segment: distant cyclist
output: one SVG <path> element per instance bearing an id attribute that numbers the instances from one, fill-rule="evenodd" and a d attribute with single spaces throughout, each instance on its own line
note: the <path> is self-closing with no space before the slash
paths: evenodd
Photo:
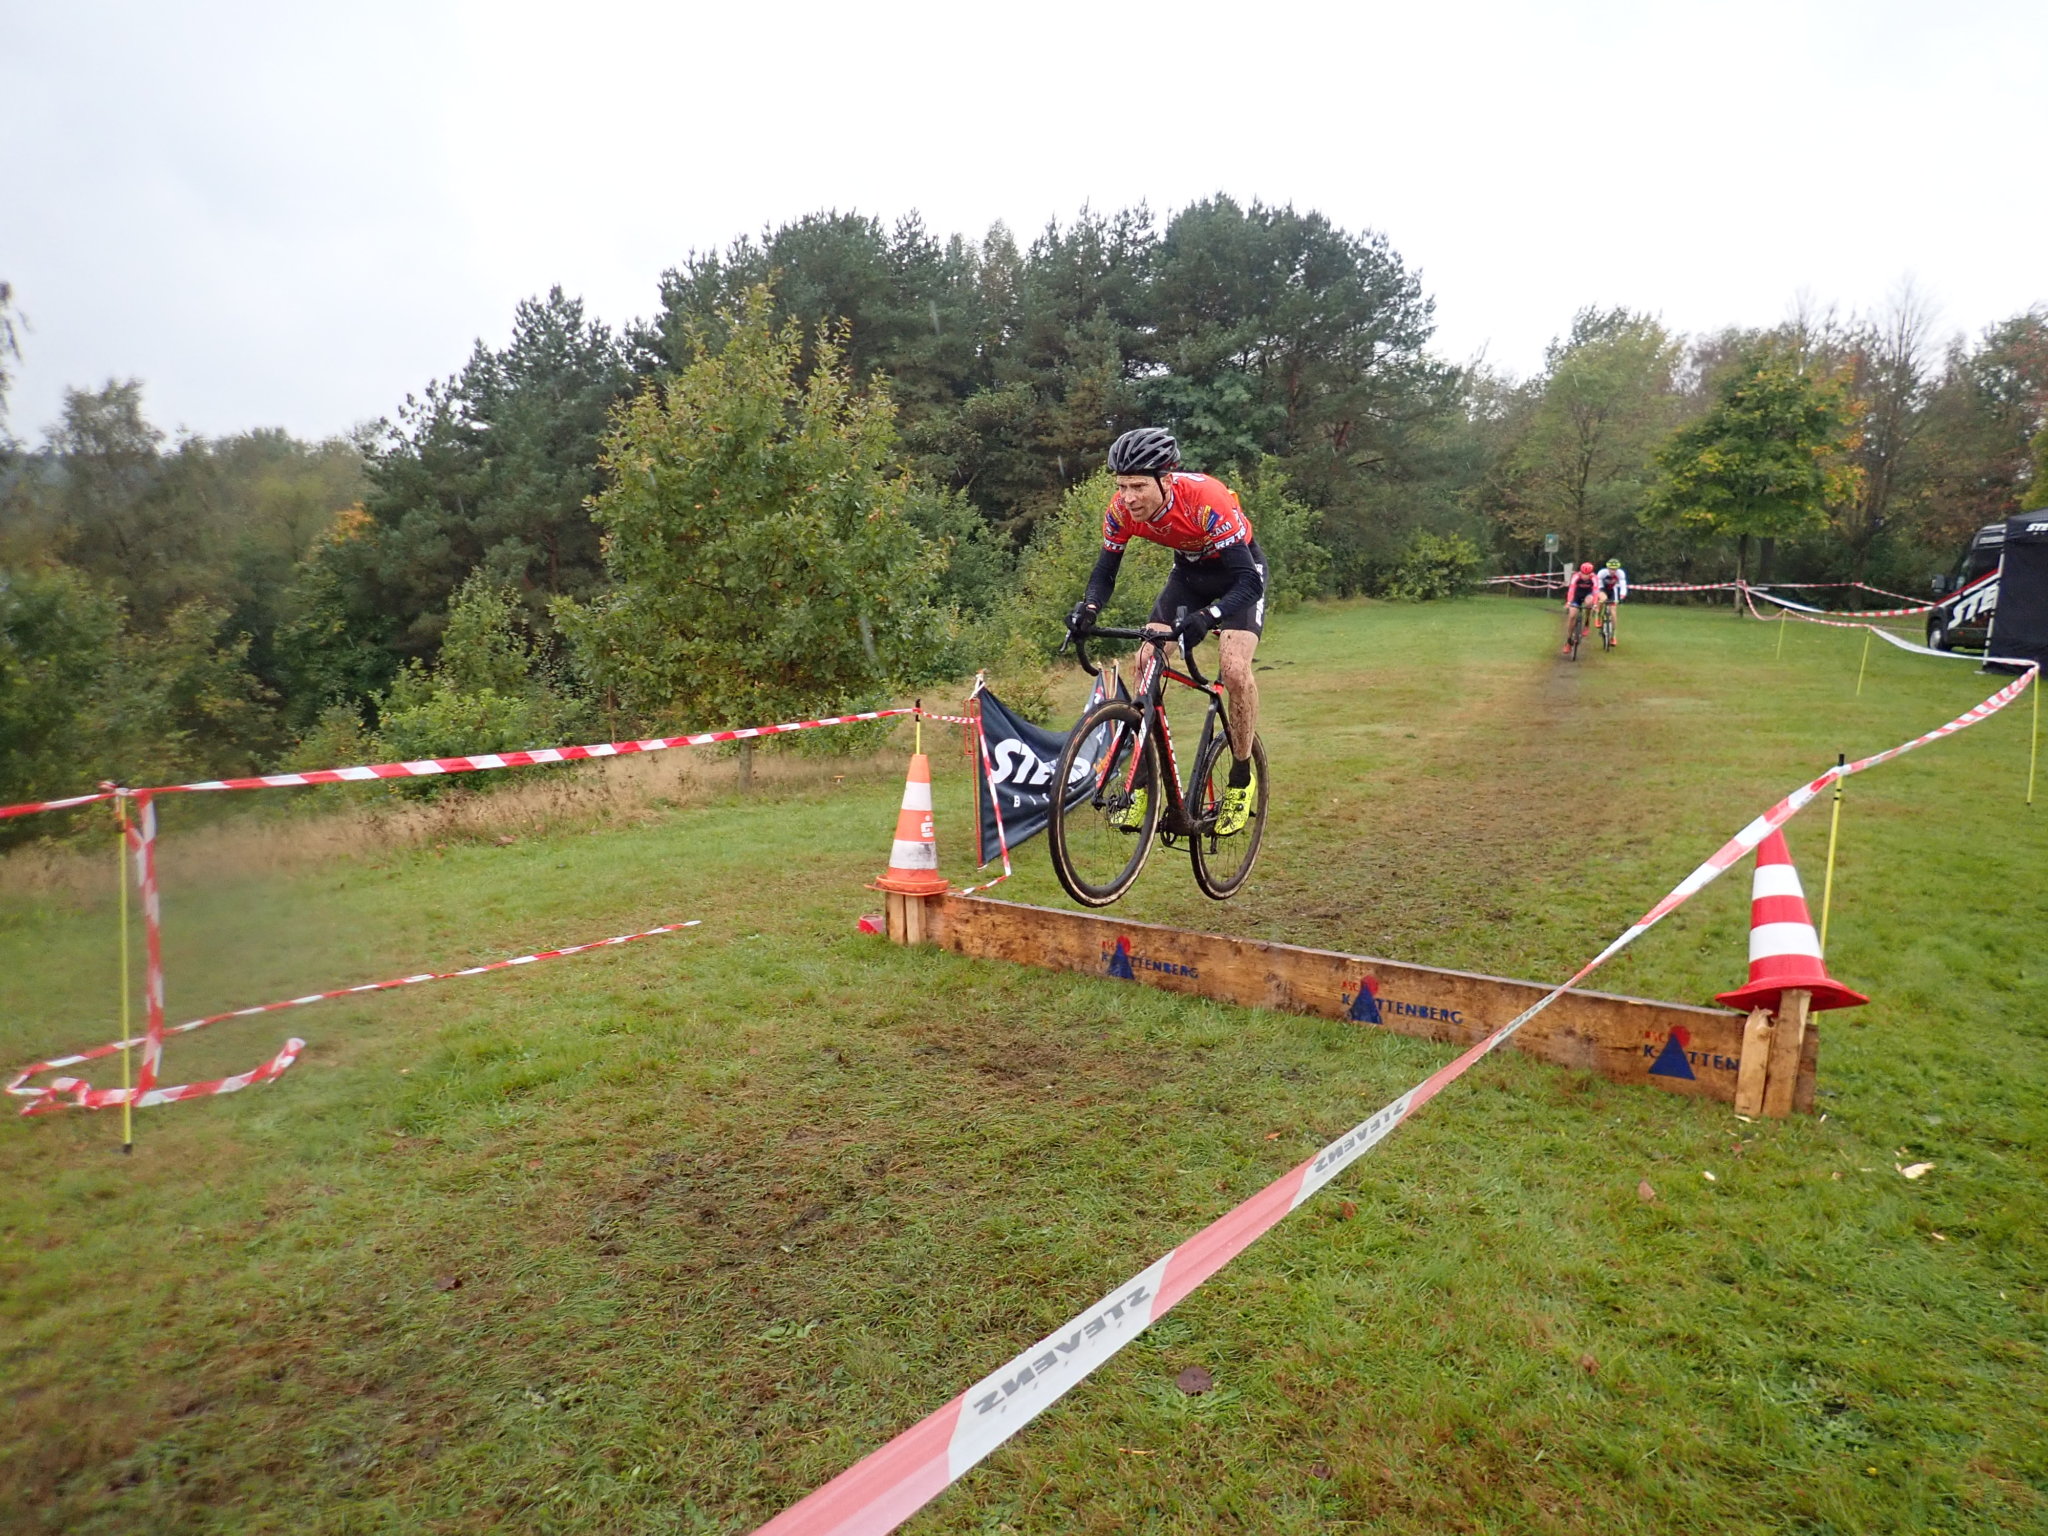
<path id="1" fill-rule="evenodd" d="M 1125 549 L 1133 535 L 1165 545 L 1174 552 L 1172 570 L 1152 609 L 1147 628 L 1195 644 L 1216 630 L 1221 651 L 1220 680 L 1228 694 L 1227 731 L 1233 758 L 1214 831 L 1223 837 L 1243 829 L 1254 801 L 1251 745 L 1257 728 L 1258 696 L 1251 665 L 1263 627 L 1267 566 L 1236 494 L 1214 477 L 1179 470 L 1180 457 L 1174 436 L 1162 429 L 1147 427 L 1125 432 L 1111 445 L 1107 462 L 1118 489 L 1104 513 L 1102 547 L 1083 596 L 1068 618 L 1069 629 L 1088 628 L 1111 598 Z M 1133 825 L 1142 824 L 1144 789 L 1128 815 Z M 1176 627 L 1173 616 L 1181 608 L 1187 612 Z"/>
<path id="2" fill-rule="evenodd" d="M 1610 559 L 1602 570 L 1597 573 L 1599 600 L 1605 605 L 1607 621 L 1611 626 L 1615 622 L 1620 604 L 1626 597 L 1629 589 L 1627 575 L 1619 559 Z M 1610 641 L 1611 646 L 1618 646 L 1618 637 Z"/>
<path id="3" fill-rule="evenodd" d="M 1574 620 L 1583 610 L 1588 616 L 1584 622 L 1591 623 L 1590 614 L 1597 606 L 1599 599 L 1599 583 L 1593 563 L 1586 561 L 1568 577 L 1565 592 L 1565 623 L 1563 655 L 1571 655 L 1571 633 Z"/>

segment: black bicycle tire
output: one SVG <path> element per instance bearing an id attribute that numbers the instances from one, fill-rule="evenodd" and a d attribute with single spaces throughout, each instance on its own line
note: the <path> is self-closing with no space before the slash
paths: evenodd
<path id="1" fill-rule="evenodd" d="M 1048 846 L 1055 874 L 1068 896 L 1086 907 L 1106 907 L 1121 898 L 1142 871 L 1154 841 L 1160 813 L 1157 743 L 1150 732 L 1144 733 L 1141 746 L 1147 763 L 1140 776 L 1149 775 L 1152 786 L 1144 826 L 1135 836 L 1132 857 L 1114 885 L 1098 886 L 1084 880 L 1073 870 L 1064 821 L 1070 809 L 1065 794 L 1056 789 L 1048 821 Z M 1136 730 L 1144 718 L 1137 706 L 1112 699 L 1087 712 L 1070 735 L 1056 766 L 1053 784 L 1066 786 L 1077 753 L 1104 720 L 1121 720 Z"/>
<path id="2" fill-rule="evenodd" d="M 1576 617 L 1570 627 L 1568 642 L 1569 659 L 1575 662 L 1578 658 L 1579 648 L 1583 638 L 1583 617 Z"/>
<path id="3" fill-rule="evenodd" d="M 1250 831 L 1252 845 L 1232 879 L 1226 881 L 1212 880 L 1203 851 L 1205 836 L 1198 830 L 1190 840 L 1189 849 L 1193 874 L 1198 889 L 1212 900 L 1228 900 L 1240 890 L 1250 874 L 1262 849 L 1268 802 L 1268 769 L 1262 741 L 1255 733 L 1252 745 L 1256 791 Z M 1190 801 L 1200 795 L 1219 759 L 1230 751 L 1227 735 L 1219 733 L 1197 763 Z M 1195 815 L 1195 808 L 1191 803 L 1190 813 Z"/>
<path id="4" fill-rule="evenodd" d="M 1603 615 L 1600 627 L 1603 645 L 1603 651 L 1611 651 L 1614 643 L 1614 635 L 1613 622 L 1611 618 Z"/>

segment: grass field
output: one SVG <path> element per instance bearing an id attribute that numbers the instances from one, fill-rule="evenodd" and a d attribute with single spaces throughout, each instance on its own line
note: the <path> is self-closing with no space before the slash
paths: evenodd
<path id="1" fill-rule="evenodd" d="M 266 867 L 209 857 L 189 807 L 167 806 L 164 870 L 171 1018 L 694 918 L 704 927 L 617 951 L 217 1027 L 169 1047 L 172 1081 L 247 1068 L 296 1032 L 312 1046 L 277 1085 L 139 1114 L 137 1155 L 117 1156 L 117 1113 L 0 1124 L 0 1525 L 63 1532 L 721 1532 L 750 1530 L 1448 1059 L 1446 1048 L 1384 1033 L 891 946 L 853 931 L 894 825 L 902 753 L 871 766 L 585 825 Z M 2025 707 L 1850 782 L 1829 965 L 1874 1004 L 1821 1017 L 1820 1116 L 1769 1124 L 1498 1054 L 905 1527 L 915 1532 L 2011 1532 L 2048 1530 L 2048 958 L 2048 802 L 2024 808 Z M 1487 599 L 1416 607 L 1332 604 L 1277 618 L 1261 654 L 1275 821 L 1253 888 L 1225 907 L 1201 899 L 1178 858 L 1158 854 L 1123 910 L 1131 917 L 1553 981 L 1571 972 L 1753 815 L 1835 758 L 1894 745 L 1993 691 L 1969 666 L 1878 650 L 1856 698 L 1857 635 L 1737 623 L 1726 611 L 1630 605 L 1620 653 L 1561 663 L 1550 604 Z M 11 1063 L 112 1038 L 113 897 L 25 877 L 0 881 L 0 1050 Z M 1703 1003 L 1745 975 L 1746 863 L 1594 980 L 1603 989 Z M 964 880 L 970 821 L 957 733 L 932 734 L 942 859 Z M 1788 830 L 1817 906 L 1826 828 L 1824 802 Z M 999 895 L 1063 905 L 1037 842 Z M 1185 1398 L 1174 1375 L 1199 1363 L 1217 1389 Z"/>

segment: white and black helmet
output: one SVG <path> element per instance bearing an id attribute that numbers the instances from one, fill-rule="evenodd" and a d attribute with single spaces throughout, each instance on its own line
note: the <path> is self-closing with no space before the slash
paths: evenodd
<path id="1" fill-rule="evenodd" d="M 1161 475 L 1180 466 L 1180 457 L 1176 441 L 1170 432 L 1157 427 L 1140 427 L 1124 433 L 1113 442 L 1108 453 L 1108 468 L 1113 475 Z"/>

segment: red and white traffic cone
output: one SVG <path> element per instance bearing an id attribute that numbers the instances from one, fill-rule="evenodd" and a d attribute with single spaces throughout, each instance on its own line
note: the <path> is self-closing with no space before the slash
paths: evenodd
<path id="1" fill-rule="evenodd" d="M 1717 995 L 1717 1001 L 1731 1008 L 1779 1010 L 1786 990 L 1801 989 L 1809 994 L 1814 1011 L 1868 1004 L 1869 998 L 1833 980 L 1826 971 L 1817 934 L 1783 832 L 1774 830 L 1757 847 L 1753 884 L 1748 981 L 1743 987 Z"/>
<path id="2" fill-rule="evenodd" d="M 888 868 L 871 888 L 911 896 L 940 895 L 949 889 L 948 882 L 938 873 L 929 760 L 921 751 L 911 758 Z"/>
<path id="3" fill-rule="evenodd" d="M 1716 997 L 1725 1006 L 1748 1010 L 1734 1104 L 1738 1113 L 1782 1118 L 1793 1108 L 1809 1012 L 1862 1005 L 1870 999 L 1829 977 L 1802 887 L 1782 832 L 1774 830 L 1758 845 L 1753 881 L 1748 983 Z"/>

